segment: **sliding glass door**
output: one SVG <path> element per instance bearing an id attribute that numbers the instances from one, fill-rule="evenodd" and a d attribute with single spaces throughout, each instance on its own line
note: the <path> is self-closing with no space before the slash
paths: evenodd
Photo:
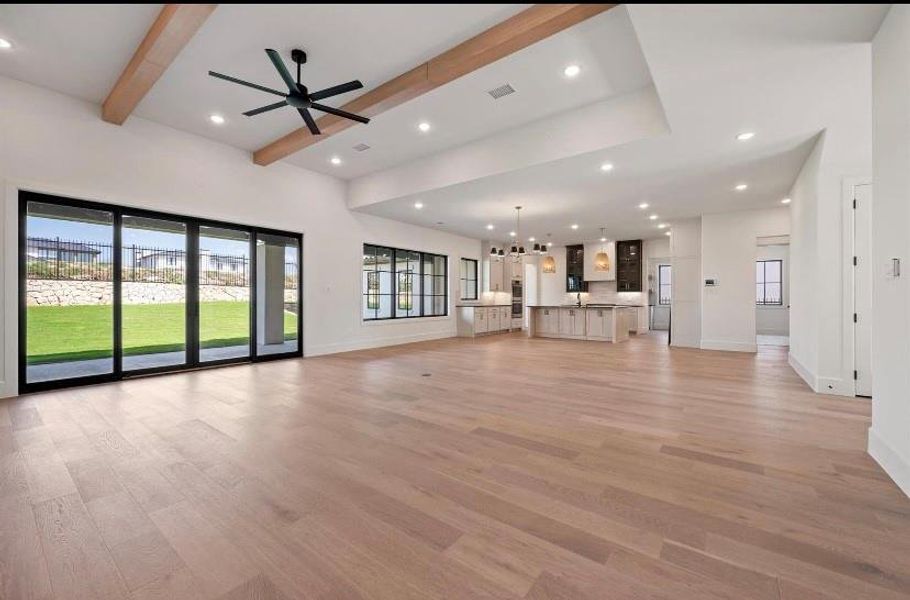
<path id="1" fill-rule="evenodd" d="M 20 292 L 20 308 L 26 315 L 25 327 L 20 329 L 20 379 L 28 384 L 64 379 L 83 379 L 114 373 L 114 215 L 113 211 L 28 200 L 23 208 L 20 220 L 20 273 L 25 275 Z"/>
<path id="2" fill-rule="evenodd" d="M 19 244 L 20 300 L 19 374 L 21 392 L 120 379 L 127 376 L 245 361 L 302 356 L 301 287 L 302 236 L 298 234 L 62 198 L 21 191 Z"/>
<path id="3" fill-rule="evenodd" d="M 121 279 L 123 371 L 132 371 L 187 364 L 187 226 L 185 222 L 144 217 L 127 213 L 122 217 L 121 242 Z"/>
<path id="4" fill-rule="evenodd" d="M 217 362 L 248 357 L 251 355 L 251 266 L 250 262 L 251 234 L 249 230 L 204 225 L 199 228 L 198 243 L 198 322 L 199 358 L 201 362 Z"/>

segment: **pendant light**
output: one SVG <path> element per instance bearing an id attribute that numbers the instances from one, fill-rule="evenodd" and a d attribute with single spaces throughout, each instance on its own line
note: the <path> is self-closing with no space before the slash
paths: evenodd
<path id="1" fill-rule="evenodd" d="M 603 244 L 600 250 L 595 256 L 594 261 L 594 270 L 596 271 L 603 272 L 610 271 L 611 267 L 610 259 Z M 602 232 L 601 240 L 602 244 L 606 241 L 605 232 L 605 228 L 601 228 L 601 234 Z"/>
<path id="2" fill-rule="evenodd" d="M 547 233 L 548 243 L 543 245 L 541 252 L 546 254 L 541 263 L 541 272 L 547 274 L 552 274 L 556 273 L 556 269 L 557 267 L 555 258 L 551 255 L 548 254 L 549 239 L 551 234 Z"/>

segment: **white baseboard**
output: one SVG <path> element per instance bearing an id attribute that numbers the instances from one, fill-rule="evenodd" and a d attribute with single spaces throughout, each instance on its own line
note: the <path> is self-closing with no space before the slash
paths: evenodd
<path id="1" fill-rule="evenodd" d="M 867 449 L 869 454 L 885 471 L 902 491 L 910 498 L 910 458 L 903 457 L 889 445 L 870 427 L 868 433 L 868 444 Z"/>
<path id="2" fill-rule="evenodd" d="M 701 340 L 700 349 L 707 350 L 734 351 L 737 352 L 748 352 L 755 353 L 757 350 L 757 345 L 753 342 L 737 342 L 718 340 Z"/>
<path id="3" fill-rule="evenodd" d="M 394 336 L 387 336 L 380 338 L 340 342 L 315 346 L 305 346 L 304 356 L 309 357 L 390 346 L 455 337 L 455 332 L 431 332 L 429 333 Z"/>
<path id="4" fill-rule="evenodd" d="M 834 378 L 818 377 L 818 388 L 815 390 L 819 393 L 844 396 L 855 397 L 855 386 L 841 378 Z"/>
<path id="5" fill-rule="evenodd" d="M 818 377 L 798 361 L 792 354 L 788 352 L 788 363 L 794 370 L 809 386 L 813 391 L 818 392 Z"/>

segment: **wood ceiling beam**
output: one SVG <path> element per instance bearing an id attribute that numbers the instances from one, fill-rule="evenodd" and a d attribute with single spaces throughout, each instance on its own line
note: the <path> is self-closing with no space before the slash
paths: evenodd
<path id="1" fill-rule="evenodd" d="M 102 105 L 102 119 L 113 124 L 121 125 L 128 117 L 218 5 L 214 4 L 166 4 L 151 27 Z"/>
<path id="2" fill-rule="evenodd" d="M 373 117 L 487 65 L 618 5 L 616 4 L 538 4 L 519 13 L 439 55 L 427 62 L 382 84 L 340 107 L 346 111 Z M 327 114 L 316 121 L 323 135 L 313 135 L 306 127 L 302 127 L 265 146 L 254 152 L 253 159 L 256 164 L 266 166 L 357 124 L 353 121 Z"/>

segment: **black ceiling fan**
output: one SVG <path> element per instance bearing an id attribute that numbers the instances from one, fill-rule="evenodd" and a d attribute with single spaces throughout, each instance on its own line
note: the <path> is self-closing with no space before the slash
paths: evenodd
<path id="1" fill-rule="evenodd" d="M 319 103 L 315 101 L 349 92 L 364 87 L 358 79 L 311 93 L 300 82 L 301 65 L 306 63 L 306 54 L 303 50 L 295 49 L 291 51 L 291 58 L 297 65 L 297 78 L 296 83 L 288 71 L 278 52 L 272 49 L 264 50 L 288 88 L 288 93 L 245 81 L 209 70 L 209 75 L 221 79 L 284 97 L 282 101 L 244 112 L 243 115 L 250 117 L 286 106 L 291 106 L 297 109 L 312 134 L 317 136 L 321 133 L 309 109 L 313 109 L 366 124 L 371 119 Z"/>

